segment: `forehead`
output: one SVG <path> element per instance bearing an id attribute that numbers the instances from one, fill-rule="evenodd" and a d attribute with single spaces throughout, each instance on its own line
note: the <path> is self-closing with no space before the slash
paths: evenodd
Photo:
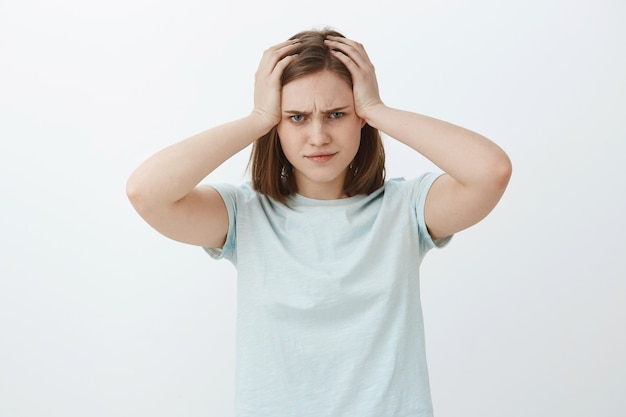
<path id="1" fill-rule="evenodd" d="M 353 101 L 352 88 L 346 80 L 337 74 L 327 70 L 300 77 L 284 85 L 282 89 L 282 108 L 306 110 L 312 107 L 319 107 L 328 108 L 341 106 L 352 105 Z"/>

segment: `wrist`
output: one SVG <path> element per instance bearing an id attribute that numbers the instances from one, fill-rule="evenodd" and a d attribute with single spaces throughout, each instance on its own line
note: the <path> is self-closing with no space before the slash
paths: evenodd
<path id="1" fill-rule="evenodd" d="M 384 113 L 388 108 L 381 102 L 379 102 L 366 107 L 363 111 L 359 112 L 359 116 L 366 121 L 366 123 L 375 128 L 380 129 L 379 122 L 380 120 L 384 119 Z"/>
<path id="2" fill-rule="evenodd" d="M 250 124 L 256 130 L 263 131 L 262 135 L 268 132 L 279 123 L 279 118 L 255 108 L 247 117 Z"/>

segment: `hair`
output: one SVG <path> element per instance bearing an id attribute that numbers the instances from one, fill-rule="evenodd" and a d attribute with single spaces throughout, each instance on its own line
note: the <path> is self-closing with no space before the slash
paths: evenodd
<path id="1" fill-rule="evenodd" d="M 270 131 L 254 142 L 249 162 L 249 167 L 251 172 L 252 186 L 255 190 L 284 204 L 288 196 L 298 191 L 292 166 L 284 154 L 280 142 L 276 125 Z M 293 53 L 299 55 L 284 69 L 281 79 L 281 86 L 301 77 L 327 70 L 339 75 L 352 87 L 352 77 L 346 66 L 330 53 L 330 49 L 324 42 L 327 36 L 344 36 L 338 32 L 328 29 L 300 32 L 289 39 L 300 39 L 299 45 Z M 366 123 L 362 128 L 359 148 L 350 166 L 344 182 L 344 193 L 348 196 L 360 194 L 369 194 L 381 187 L 385 179 L 385 153 L 379 131 Z"/>

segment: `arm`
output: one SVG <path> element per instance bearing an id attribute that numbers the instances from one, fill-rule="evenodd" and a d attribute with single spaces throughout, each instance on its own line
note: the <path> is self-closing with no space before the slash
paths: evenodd
<path id="1" fill-rule="evenodd" d="M 138 213 L 159 232 L 175 240 L 200 246 L 219 247 L 223 246 L 228 228 L 228 216 L 223 200 L 217 191 L 210 187 L 197 185 L 210 173 L 229 158 L 269 131 L 280 119 L 280 76 L 284 67 L 293 59 L 293 55 L 289 55 L 295 45 L 295 41 L 288 41 L 268 49 L 264 54 L 255 77 L 255 107 L 249 116 L 205 131 L 164 149 L 152 156 L 134 171 L 127 182 L 127 195 Z"/>
<path id="2" fill-rule="evenodd" d="M 368 123 L 419 152 L 446 173 L 436 180 L 428 194 L 425 207 L 425 221 L 431 235 L 434 239 L 445 237 L 478 223 L 493 209 L 501 197 L 507 185 L 511 172 L 511 164 L 508 157 L 497 145 L 478 134 L 458 126 L 439 120 L 417 114 L 389 108 L 382 104 L 376 111 L 372 111 L 371 118 L 366 118 Z"/>
<path id="3" fill-rule="evenodd" d="M 367 123 L 399 141 L 409 146 L 431 161 L 446 173 L 432 185 L 427 197 L 425 211 L 425 220 L 431 236 L 436 239 L 450 235 L 473 225 L 483 219 L 495 206 L 501 197 L 508 183 L 511 173 L 511 164 L 507 155 L 495 144 L 477 133 L 449 123 L 418 114 L 386 107 L 380 99 L 374 69 L 362 46 L 356 42 L 340 38 L 331 38 L 328 43 L 331 47 L 340 51 L 334 53 L 349 69 L 353 77 L 355 104 L 358 113 Z"/>

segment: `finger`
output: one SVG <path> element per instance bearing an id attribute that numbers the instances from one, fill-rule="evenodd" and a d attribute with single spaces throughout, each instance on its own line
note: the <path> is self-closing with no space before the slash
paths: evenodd
<path id="1" fill-rule="evenodd" d="M 350 39 L 341 37 L 332 36 L 328 36 L 325 40 L 326 44 L 330 44 L 347 51 L 354 51 L 360 55 L 367 56 L 364 46 L 360 43 Z"/>
<path id="2" fill-rule="evenodd" d="M 331 54 L 344 64 L 352 75 L 353 79 L 358 79 L 363 78 L 367 68 L 366 64 L 353 53 L 351 54 L 338 48 L 331 48 L 330 50 Z"/>
<path id="3" fill-rule="evenodd" d="M 278 62 L 288 56 L 293 55 L 293 52 L 299 43 L 299 40 L 289 40 L 273 46 L 265 50 L 256 73 L 269 74 L 273 72 Z"/>
<path id="4" fill-rule="evenodd" d="M 349 57 L 360 67 L 364 67 L 371 66 L 371 62 L 363 45 L 355 41 L 345 38 L 340 37 L 328 36 L 325 42 L 331 49 L 331 51 L 338 50 L 345 55 Z"/>
<path id="5" fill-rule="evenodd" d="M 282 73 L 282 71 L 298 54 L 294 53 L 300 42 L 299 40 L 289 40 L 276 49 L 275 59 L 271 72 L 277 72 Z"/>
<path id="6" fill-rule="evenodd" d="M 337 49 L 331 49 L 330 52 L 346 66 L 354 77 L 356 71 L 360 70 L 360 67 L 351 56 L 341 50 Z"/>
<path id="7" fill-rule="evenodd" d="M 289 52 L 289 51 L 294 49 L 300 42 L 297 38 L 296 40 L 290 40 L 282 42 L 269 48 L 265 51 L 264 55 L 271 56 L 283 56 Z"/>
<path id="8" fill-rule="evenodd" d="M 266 49 L 269 50 L 274 50 L 279 49 L 290 46 L 291 45 L 299 43 L 301 41 L 298 39 L 291 39 L 279 43 L 270 47 Z"/>
<path id="9" fill-rule="evenodd" d="M 272 75 L 279 77 L 283 74 L 282 73 L 287 66 L 299 55 L 297 54 L 289 54 L 291 55 L 287 55 L 282 58 L 276 63 L 272 72 Z"/>

